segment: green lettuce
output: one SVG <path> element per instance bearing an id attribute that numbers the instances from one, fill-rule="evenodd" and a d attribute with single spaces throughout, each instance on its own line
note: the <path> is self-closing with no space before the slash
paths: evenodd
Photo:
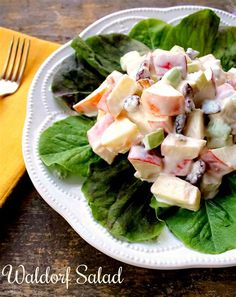
<path id="1" fill-rule="evenodd" d="M 73 41 L 71 46 L 76 52 L 77 56 L 85 60 L 88 64 L 105 77 L 113 71 L 115 70 L 122 71 L 120 64 L 120 58 L 127 52 L 135 50 L 143 54 L 149 51 L 149 48 L 142 43 L 129 37 L 129 36 L 122 34 L 115 33 L 111 34 L 103 35 L 98 35 L 90 37 L 84 41 L 84 40 L 77 36 Z"/>
<path id="2" fill-rule="evenodd" d="M 88 143 L 87 136 L 87 130 L 94 125 L 94 121 L 92 119 L 82 116 L 71 116 L 55 123 L 41 134 L 39 142 L 39 155 L 44 164 L 63 177 L 66 173 L 75 174 L 82 177 L 86 177 L 89 172 L 89 167 L 91 163 L 97 161 L 99 158 L 93 152 Z"/>
<path id="3" fill-rule="evenodd" d="M 139 22 L 135 25 L 129 33 L 129 36 L 134 39 L 138 40 L 146 45 L 151 49 L 163 48 L 163 46 L 166 36 L 172 27 L 172 26 L 168 24 L 163 21 L 157 19 L 149 18 L 151 19 L 146 19 Z"/>
<path id="4" fill-rule="evenodd" d="M 102 160 L 91 165 L 90 174 L 83 185 L 82 190 L 91 208 L 93 216 L 96 220 L 109 230 L 110 233 L 117 238 L 134 242 L 154 239 L 159 235 L 164 225 L 164 223 L 157 219 L 155 215 L 155 211 L 149 206 L 151 198 L 150 183 L 142 182 L 134 177 L 134 169 L 127 159 L 127 156 L 119 156 L 111 166 Z"/>
<path id="5" fill-rule="evenodd" d="M 63 99 L 70 107 L 88 95 L 102 83 L 103 77 L 92 69 L 87 63 L 83 61 L 74 54 L 65 59 L 61 64 L 54 76 L 51 87 L 52 92 L 55 98 L 59 99 Z"/>
<path id="6" fill-rule="evenodd" d="M 180 208 L 176 210 L 165 218 L 166 223 L 171 232 L 187 246 L 193 249 L 204 253 L 217 254 L 224 252 L 231 249 L 236 248 L 236 236 L 235 238 L 236 230 L 236 174 L 233 174 L 225 178 L 221 191 L 214 199 L 203 201 L 199 211 L 195 212 Z"/>
<path id="7" fill-rule="evenodd" d="M 194 49 L 199 51 L 201 56 L 212 53 L 219 27 L 220 19 L 213 11 L 208 9 L 204 9 L 190 15 L 186 17 L 177 25 L 170 30 L 167 35 L 163 45 L 164 48 L 169 49 L 173 47 L 174 45 L 178 45 L 186 49 L 190 47 Z"/>
<path id="8" fill-rule="evenodd" d="M 142 20 L 133 27 L 129 34 L 132 38 L 144 43 L 152 49 L 159 48 L 170 50 L 173 46 L 178 45 L 186 49 L 189 47 L 199 51 L 201 56 L 207 54 L 212 53 L 218 31 L 220 19 L 213 11 L 208 9 L 204 9 L 190 15 L 186 17 L 176 26 L 172 26 L 162 21 L 153 19 Z"/>
<path id="9" fill-rule="evenodd" d="M 236 27 L 224 27 L 219 30 L 217 38 L 215 44 L 214 48 L 213 53 L 217 58 L 221 59 L 221 62 L 224 69 L 226 71 L 233 67 L 236 67 Z"/>

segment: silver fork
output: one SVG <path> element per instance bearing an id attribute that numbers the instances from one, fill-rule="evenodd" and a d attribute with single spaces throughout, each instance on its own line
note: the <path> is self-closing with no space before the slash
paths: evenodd
<path id="1" fill-rule="evenodd" d="M 2 74 L 0 77 L 0 96 L 3 96 L 15 93 L 21 84 L 24 72 L 27 62 L 29 53 L 30 45 L 30 40 L 26 41 L 26 39 L 24 39 L 21 43 L 19 37 L 16 42 L 13 36 L 13 38 L 9 46 L 8 54 L 3 70 Z"/>

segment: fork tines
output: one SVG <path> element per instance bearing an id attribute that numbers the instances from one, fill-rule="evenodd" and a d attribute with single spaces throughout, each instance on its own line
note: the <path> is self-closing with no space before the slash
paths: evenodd
<path id="1" fill-rule="evenodd" d="M 23 75 L 27 62 L 29 52 L 30 44 L 30 40 L 23 39 L 23 41 L 21 41 L 19 37 L 15 42 L 15 38 L 13 36 L 8 52 L 7 59 L 5 63 L 3 72 L 0 78 L 1 79 L 9 80 L 15 82 L 20 83 L 22 79 Z"/>

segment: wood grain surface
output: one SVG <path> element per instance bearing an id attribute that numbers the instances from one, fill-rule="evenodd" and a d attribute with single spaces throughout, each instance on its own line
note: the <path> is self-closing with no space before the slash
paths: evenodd
<path id="1" fill-rule="evenodd" d="M 47 205 L 34 188 L 26 172 L 13 192 L 3 209 L 0 210 L 0 270 L 7 264 L 11 264 L 16 268 L 20 263 L 24 265 L 28 273 L 33 273 L 36 267 L 40 266 L 40 273 L 44 273 L 46 268 L 50 266 L 53 272 L 64 272 L 66 267 L 71 267 L 71 281 L 68 289 L 62 284 L 49 284 L 45 285 L 39 284 L 9 284 L 4 277 L 0 277 L 0 296 L 37 296 L 41 297 L 54 296 L 62 297 L 67 296 L 135 296 L 205 296 L 210 297 L 227 296 L 232 297 L 236 296 L 236 268 L 208 269 L 196 269 L 169 271 L 150 270 L 139 268 L 124 264 L 106 256 L 87 244 L 60 216 Z M 67 0 L 54 1 L 46 0 L 37 1 L 31 0 L 0 0 L 0 25 L 48 40 L 64 43 L 99 18 L 117 10 L 138 7 L 163 7 L 181 4 L 194 4 L 210 6 L 230 11 L 236 10 L 236 1 L 206 0 L 197 1 L 153 0 L 125 0 L 121 1 L 103 0 L 89 0 L 85 1 Z M 99 266 L 103 266 L 103 272 L 115 274 L 120 266 L 123 270 L 122 275 L 124 279 L 122 284 L 99 285 L 89 284 L 80 285 L 75 282 L 76 277 L 75 270 L 80 263 L 88 266 L 88 273 L 96 273 Z"/>

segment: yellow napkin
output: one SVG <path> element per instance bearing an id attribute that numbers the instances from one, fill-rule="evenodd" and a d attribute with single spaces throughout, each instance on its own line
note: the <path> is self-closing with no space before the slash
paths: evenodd
<path id="1" fill-rule="evenodd" d="M 1 44 L 0 55 L 0 76 L 7 56 L 9 46 L 13 36 L 23 38 L 25 37 L 31 39 L 31 45 L 27 65 L 21 85 L 15 94 L 0 99 L 0 208 L 22 175 L 25 170 L 21 147 L 22 137 L 22 133 L 26 112 L 26 106 L 28 91 L 33 78 L 40 65 L 51 53 L 59 47 L 59 45 L 54 43 L 48 42 L 0 27 L 0 40 Z"/>

